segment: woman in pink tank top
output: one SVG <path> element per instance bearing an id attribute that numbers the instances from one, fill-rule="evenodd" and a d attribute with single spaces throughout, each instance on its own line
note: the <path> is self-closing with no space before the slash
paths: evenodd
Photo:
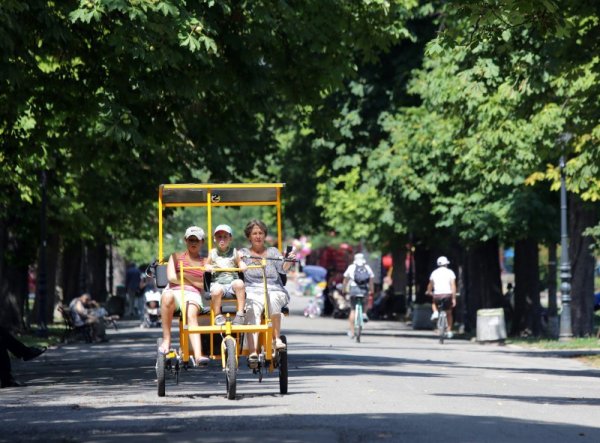
<path id="1" fill-rule="evenodd" d="M 169 259 L 167 269 L 167 276 L 169 283 L 161 295 L 161 315 L 163 335 L 163 340 L 158 351 L 165 354 L 171 349 L 171 324 L 175 310 L 180 309 L 181 297 L 180 265 L 182 261 L 184 268 L 184 300 L 186 304 L 187 318 L 189 326 L 198 326 L 198 315 L 203 306 L 202 301 L 204 278 L 204 271 L 200 269 L 185 269 L 189 267 L 203 267 L 206 259 L 200 255 L 204 242 L 205 235 L 203 230 L 196 226 L 192 226 L 187 229 L 184 237 L 187 248 L 183 253 L 173 253 Z M 199 334 L 190 334 L 190 341 L 193 351 L 193 364 L 205 366 L 209 359 L 202 355 L 201 343 Z"/>

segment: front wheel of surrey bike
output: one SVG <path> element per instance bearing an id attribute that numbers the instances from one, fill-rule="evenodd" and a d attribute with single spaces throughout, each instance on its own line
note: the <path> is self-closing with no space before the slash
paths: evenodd
<path id="1" fill-rule="evenodd" d="M 438 323 L 439 341 L 441 345 L 442 343 L 443 345 L 446 332 L 447 324 L 447 318 L 446 313 L 445 311 L 441 311 L 438 318 Z"/>
<path id="2" fill-rule="evenodd" d="M 156 370 L 157 375 L 158 395 L 160 397 L 165 397 L 165 356 L 159 351 L 157 351 Z M 162 338 L 157 339 L 157 344 L 159 347 L 162 343 Z"/>
<path id="3" fill-rule="evenodd" d="M 286 346 L 286 349 L 278 351 L 278 358 L 279 376 L 280 394 L 288 394 L 288 352 Z M 282 342 L 287 345 L 287 339 L 283 334 L 280 338 Z"/>
<path id="4" fill-rule="evenodd" d="M 354 323 L 355 325 L 355 339 L 357 343 L 360 343 L 362 330 L 363 326 L 363 316 L 362 299 L 359 298 L 356 306 Z"/>
<path id="5" fill-rule="evenodd" d="M 236 382 L 237 370 L 236 347 L 236 342 L 232 339 L 226 339 L 225 342 L 225 355 L 226 361 L 225 368 L 226 378 L 227 398 L 231 400 L 235 399 L 236 395 Z"/>

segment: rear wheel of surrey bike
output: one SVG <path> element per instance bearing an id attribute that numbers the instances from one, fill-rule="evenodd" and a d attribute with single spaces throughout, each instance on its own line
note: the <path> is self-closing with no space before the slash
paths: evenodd
<path id="1" fill-rule="evenodd" d="M 447 318 L 446 313 L 445 311 L 441 311 L 439 315 L 438 321 L 438 325 L 439 339 L 440 344 L 443 344 L 446 332 L 447 324 Z"/>
<path id="2" fill-rule="evenodd" d="M 279 363 L 278 362 L 279 370 L 279 378 L 280 394 L 288 394 L 288 352 L 286 346 L 286 349 L 278 351 Z M 282 342 L 287 345 L 287 341 L 286 337 L 282 335 L 280 338 Z"/>
<path id="3" fill-rule="evenodd" d="M 355 313 L 355 317 L 354 321 L 355 325 L 355 339 L 357 343 L 360 343 L 363 324 L 363 318 L 362 299 L 359 299 L 356 306 Z"/>
<path id="4" fill-rule="evenodd" d="M 227 398 L 231 400 L 236 398 L 236 377 L 237 373 L 236 352 L 236 345 L 234 340 L 230 338 L 230 339 L 225 340 L 225 355 L 226 361 L 225 370 L 226 376 Z"/>
<path id="5" fill-rule="evenodd" d="M 165 397 L 165 356 L 161 352 L 157 351 L 156 370 L 157 375 L 158 395 L 160 397 Z M 162 338 L 157 339 L 157 344 L 159 347 L 162 343 Z"/>

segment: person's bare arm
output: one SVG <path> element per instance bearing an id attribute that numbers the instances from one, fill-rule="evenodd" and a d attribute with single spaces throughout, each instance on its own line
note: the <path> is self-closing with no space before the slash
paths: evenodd
<path id="1" fill-rule="evenodd" d="M 245 262 L 242 258 L 242 255 L 240 251 L 237 251 L 236 258 L 236 266 L 242 271 L 240 272 L 245 272 L 248 268 L 246 263 Z"/>
<path id="2" fill-rule="evenodd" d="M 426 290 L 426 294 L 428 295 L 432 295 L 433 287 L 433 283 L 431 279 L 428 283 Z"/>
<path id="3" fill-rule="evenodd" d="M 451 282 L 452 298 L 452 307 L 455 307 L 456 305 L 456 298 L 457 292 L 456 281 L 454 278 Z"/>
<path id="4" fill-rule="evenodd" d="M 170 284 L 178 284 L 179 282 L 179 276 L 178 276 L 176 271 L 175 270 L 175 254 L 171 254 L 171 255 L 168 262 L 167 269 L 167 278 Z"/>
<path id="5" fill-rule="evenodd" d="M 87 318 L 88 314 L 87 310 L 81 300 L 79 300 L 75 303 L 74 308 L 74 310 L 83 318 Z"/>
<path id="6" fill-rule="evenodd" d="M 347 293 L 349 292 L 348 287 L 349 279 L 348 277 L 344 277 L 342 284 L 342 291 L 343 293 Z"/>
<path id="7" fill-rule="evenodd" d="M 214 268 L 212 262 L 212 254 L 210 253 L 209 252 L 208 256 L 205 261 L 204 266 L 204 271 L 209 273 L 213 271 Z"/>
<path id="8" fill-rule="evenodd" d="M 282 269 L 286 272 L 292 267 L 293 263 L 292 261 L 285 261 L 282 265 Z M 296 258 L 295 250 L 293 248 L 292 251 L 288 254 L 286 258 L 290 260 L 295 260 Z"/>

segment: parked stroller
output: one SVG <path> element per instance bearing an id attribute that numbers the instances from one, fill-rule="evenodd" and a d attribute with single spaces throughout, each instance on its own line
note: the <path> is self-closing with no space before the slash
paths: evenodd
<path id="1" fill-rule="evenodd" d="M 161 295 L 160 291 L 146 291 L 144 294 L 145 300 L 144 319 L 142 325 L 143 328 L 160 328 L 161 324 L 160 303 Z"/>

